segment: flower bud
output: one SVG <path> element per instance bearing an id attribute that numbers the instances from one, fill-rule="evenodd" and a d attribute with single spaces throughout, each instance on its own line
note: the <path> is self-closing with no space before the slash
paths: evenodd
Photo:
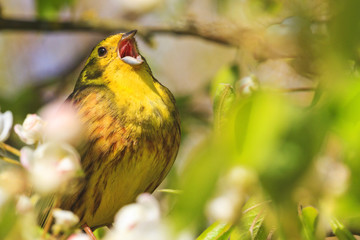
<path id="1" fill-rule="evenodd" d="M 43 130 L 44 126 L 44 122 L 38 115 L 34 114 L 28 114 L 22 125 L 18 124 L 15 125 L 14 129 L 17 134 L 24 143 L 29 144 L 33 144 L 42 140 Z"/>
<path id="2" fill-rule="evenodd" d="M 66 232 L 70 230 L 79 222 L 79 218 L 73 212 L 65 210 L 58 209 L 54 209 L 53 212 L 53 216 L 55 220 L 55 223 L 52 228 L 53 228 L 53 231 L 58 233 L 62 232 Z"/>
<path id="3" fill-rule="evenodd" d="M 236 84 L 236 88 L 240 95 L 247 96 L 251 95 L 254 92 L 258 90 L 259 86 L 258 82 L 255 76 L 246 76 L 238 81 Z"/>

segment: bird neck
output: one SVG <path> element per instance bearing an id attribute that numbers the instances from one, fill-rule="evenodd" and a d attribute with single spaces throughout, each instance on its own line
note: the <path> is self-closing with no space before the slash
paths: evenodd
<path id="1" fill-rule="evenodd" d="M 122 95 L 134 96 L 138 99 L 143 98 L 157 98 L 159 95 L 158 89 L 155 86 L 153 77 L 149 71 L 145 67 L 141 67 L 123 66 L 120 70 L 116 69 L 112 70 L 113 69 L 107 67 L 105 75 L 107 76 L 111 76 L 111 80 L 108 83 L 108 88 L 116 94 L 118 93 Z"/>

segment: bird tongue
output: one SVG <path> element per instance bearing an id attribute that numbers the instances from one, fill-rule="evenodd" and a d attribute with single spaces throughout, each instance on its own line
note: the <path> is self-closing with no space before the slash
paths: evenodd
<path id="1" fill-rule="evenodd" d="M 123 39 L 125 40 L 121 40 L 119 44 L 119 54 L 121 59 L 125 62 L 131 65 L 138 65 L 142 63 L 143 61 L 141 57 L 138 53 L 135 46 L 135 42 L 134 39 Z"/>
<path id="2" fill-rule="evenodd" d="M 138 54 L 137 53 L 134 45 L 131 41 L 133 40 L 122 40 L 120 44 L 120 57 L 122 58 L 128 56 L 130 56 L 136 58 Z"/>

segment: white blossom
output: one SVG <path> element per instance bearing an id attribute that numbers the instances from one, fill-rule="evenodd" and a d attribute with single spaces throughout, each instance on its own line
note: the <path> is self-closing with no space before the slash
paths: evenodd
<path id="1" fill-rule="evenodd" d="M 236 214 L 237 207 L 240 203 L 241 200 L 235 191 L 228 191 L 223 194 L 211 200 L 207 205 L 206 209 L 206 213 L 208 217 L 211 221 L 221 220 L 229 222 L 233 219 Z"/>
<path id="2" fill-rule="evenodd" d="M 107 240 L 113 240 L 117 239 L 128 240 L 135 240 L 139 239 L 146 240 L 164 240 L 171 239 L 168 235 L 168 231 L 165 225 L 161 221 L 160 207 L 156 199 L 152 195 L 147 193 L 142 193 L 144 194 L 139 195 L 136 203 L 130 204 L 124 207 L 119 211 L 115 217 L 114 225 L 114 229 L 107 234 L 105 238 Z"/>
<path id="3" fill-rule="evenodd" d="M 40 112 L 40 116 L 45 120 L 46 124 L 44 128 L 44 138 L 49 141 L 56 141 L 72 143 L 76 143 L 82 135 L 81 132 L 81 123 L 76 111 L 72 104 L 60 100 L 46 105 Z"/>
<path id="4" fill-rule="evenodd" d="M 63 231 L 67 231 L 74 227 L 79 221 L 79 218 L 73 212 L 65 210 L 59 209 L 54 209 L 53 212 L 53 216 L 55 220 L 55 223 L 52 228 L 53 228 L 53 231 L 58 232 Z"/>
<path id="5" fill-rule="evenodd" d="M 7 111 L 3 113 L 0 112 L 0 142 L 3 142 L 7 140 L 10 134 L 11 129 L 13 122 L 13 117 L 12 112 L 8 111 Z"/>
<path id="6" fill-rule="evenodd" d="M 114 224 L 115 228 L 122 231 L 126 231 L 130 229 L 138 223 L 143 221 L 156 222 L 160 220 L 160 210 L 159 205 L 156 199 L 150 194 L 146 193 L 137 196 L 137 203 L 127 205 L 120 210 L 116 216 Z"/>
<path id="7" fill-rule="evenodd" d="M 21 152 L 20 161 L 24 167 L 28 170 L 32 184 L 37 191 L 43 193 L 47 193 L 55 191 L 64 183 L 76 175 L 76 174 L 80 169 L 80 159 L 79 155 L 73 147 L 67 144 L 63 143 L 50 142 L 39 146 L 37 149 L 33 150 L 28 147 L 21 148 Z"/>
<path id="8" fill-rule="evenodd" d="M 322 156 L 324 157 L 320 157 L 318 161 L 316 161 L 315 168 L 320 181 L 324 184 L 323 188 L 328 195 L 338 196 L 342 194 L 347 190 L 349 183 L 350 175 L 350 171 L 346 165 L 342 162 L 336 160 L 331 157 L 327 156 Z"/>
<path id="9" fill-rule="evenodd" d="M 256 78 L 254 77 L 256 76 L 247 76 L 241 79 L 236 83 L 236 87 L 238 91 L 239 91 L 241 95 L 250 95 L 257 90 L 258 90 L 259 86 Z"/>
<path id="10" fill-rule="evenodd" d="M 130 204 L 125 206 L 119 210 L 115 217 L 113 228 L 107 234 L 104 239 L 107 240 L 139 240 L 137 239 L 146 240 L 166 240 L 170 239 L 177 240 L 193 240 L 194 238 L 193 234 L 185 229 L 177 234 L 172 231 L 171 228 L 161 217 L 160 207 L 158 201 L 150 193 L 142 193 L 137 198 L 136 203 Z"/>
<path id="11" fill-rule="evenodd" d="M 28 114 L 24 121 L 22 125 L 18 124 L 15 125 L 14 129 L 17 134 L 24 143 L 29 144 L 33 144 L 42 140 L 43 133 L 44 127 L 44 122 L 38 115 L 34 114 Z"/>
<path id="12" fill-rule="evenodd" d="M 23 214 L 28 212 L 32 210 L 33 210 L 33 205 L 30 198 L 24 195 L 20 195 L 18 198 L 16 205 L 16 208 L 17 212 Z"/>
<path id="13" fill-rule="evenodd" d="M 253 173 L 249 170 L 239 166 L 235 166 L 218 182 L 220 187 L 218 195 L 211 199 L 208 203 L 206 207 L 206 214 L 210 221 L 215 221 L 220 220 L 228 222 L 233 222 L 239 214 L 242 205 L 247 198 L 250 192 L 255 184 L 256 179 Z"/>
<path id="14" fill-rule="evenodd" d="M 89 236 L 87 234 L 81 233 L 76 233 L 78 234 L 74 234 L 70 235 L 68 239 L 66 240 L 90 240 Z"/>

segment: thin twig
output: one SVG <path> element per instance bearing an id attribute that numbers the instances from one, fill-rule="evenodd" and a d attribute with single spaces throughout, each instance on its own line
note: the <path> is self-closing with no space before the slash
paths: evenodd
<path id="1" fill-rule="evenodd" d="M 314 91 L 317 89 L 313 87 L 299 87 L 297 88 L 288 88 L 279 90 L 279 91 L 287 93 L 286 92 L 292 93 L 290 92 L 309 92 Z"/>
<path id="2" fill-rule="evenodd" d="M 13 159 L 5 157 L 1 156 L 3 157 L 0 157 L 0 159 L 8 163 L 13 164 L 18 166 L 22 166 L 21 163 Z"/>
<path id="3" fill-rule="evenodd" d="M 90 239 L 91 240 L 97 240 L 93 232 L 90 227 L 86 224 L 84 224 L 81 226 L 82 228 L 83 229 Z"/>
<path id="4" fill-rule="evenodd" d="M 6 150 L 7 151 L 19 157 L 20 157 L 20 151 L 17 149 L 13 147 L 2 142 L 1 141 L 0 146 Z"/>
<path id="5" fill-rule="evenodd" d="M 48 217 L 46 221 L 46 223 L 44 227 L 42 235 L 42 239 L 45 239 L 46 235 L 49 231 L 53 221 L 53 210 L 58 207 L 59 201 L 59 197 L 57 196 L 55 196 L 55 199 L 54 204 L 51 209 L 49 213 Z"/>
<path id="6" fill-rule="evenodd" d="M 156 190 L 156 192 L 167 193 L 178 194 L 182 194 L 182 191 L 181 190 L 171 189 L 158 189 L 160 190 Z"/>
<path id="7" fill-rule="evenodd" d="M 261 209 L 258 214 L 257 214 L 252 222 L 252 223 L 249 230 L 250 233 L 252 238 L 254 238 L 253 233 L 253 231 L 258 220 L 263 213 L 264 213 L 264 209 Z"/>
<path id="8" fill-rule="evenodd" d="M 229 46 L 237 46 L 238 42 L 230 35 L 225 37 L 223 33 L 219 33 L 214 27 L 213 24 L 202 25 L 193 23 L 175 26 L 143 26 L 135 24 L 131 22 L 123 21 L 119 22 L 99 21 L 94 20 L 90 22 L 80 21 L 76 22 L 68 21 L 56 22 L 58 21 L 32 20 L 25 20 L 6 18 L 0 18 L 0 30 L 15 31 L 40 31 L 51 32 L 58 31 L 95 32 L 103 34 L 108 34 L 116 32 L 124 32 L 136 29 L 138 30 L 138 34 L 147 41 L 151 37 L 156 34 L 171 34 L 187 36 L 192 36 Z"/>
<path id="9" fill-rule="evenodd" d="M 263 88 L 263 90 L 264 90 L 275 93 L 290 93 L 307 92 L 314 92 L 318 89 L 315 87 L 298 87 L 294 88 Z"/>
<path id="10" fill-rule="evenodd" d="M 272 202 L 270 201 L 272 200 L 267 200 L 262 202 L 261 202 L 254 205 L 243 211 L 243 215 L 244 214 L 260 206 L 264 204 Z"/>

